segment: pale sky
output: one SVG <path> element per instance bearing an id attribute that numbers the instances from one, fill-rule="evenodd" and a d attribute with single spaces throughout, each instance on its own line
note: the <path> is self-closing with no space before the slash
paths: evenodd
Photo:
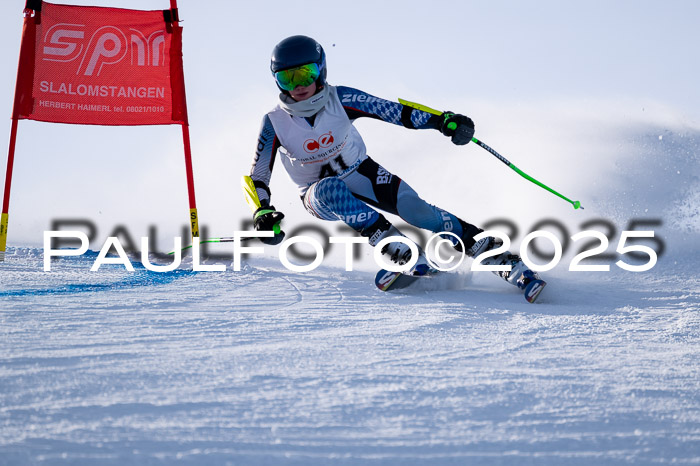
<path id="1" fill-rule="evenodd" d="M 216 235 L 228 235 L 249 212 L 238 189 L 240 176 L 248 172 L 262 115 L 276 104 L 277 90 L 269 71 L 269 55 L 276 42 L 292 34 L 306 34 L 318 39 L 327 51 L 329 83 L 353 86 L 383 98 L 416 100 L 437 108 L 469 114 L 495 147 L 526 150 L 527 142 L 555 137 L 547 122 L 558 120 L 566 110 L 583 105 L 589 118 L 606 118 L 611 107 L 632 118 L 661 108 L 686 125 L 700 125 L 700 65 L 697 48 L 700 43 L 700 2 L 692 1 L 486 2 L 369 1 L 337 2 L 259 2 L 179 0 L 184 30 L 184 63 L 199 210 L 202 221 L 217 226 Z M 186 222 L 187 206 L 179 127 L 108 128 L 61 125 L 21 121 L 10 210 L 9 243 L 39 242 L 52 217 L 88 217 L 110 228 L 115 224 L 132 222 L 141 227 L 155 222 L 166 230 Z M 9 131 L 24 0 L 5 0 L 0 7 L 0 33 L 3 37 L 0 106 L 7 117 L 3 131 Z M 65 3 L 143 9 L 167 9 L 168 0 L 75 0 Z M 511 146 L 504 133 L 518 124 L 516 116 L 523 114 L 529 136 Z M 378 149 L 391 150 L 380 127 L 363 126 Z M 284 175 L 273 175 L 273 191 L 294 197 L 294 190 Z M 540 121 L 516 110 L 531 109 L 538 115 L 549 115 Z M 286 208 L 305 215 L 294 198 Z M 425 136 L 419 144 L 435 144 L 439 136 Z M 1 171 L 5 171 L 6 146 L 0 158 Z M 405 135 L 391 130 L 386 138 Z M 499 127 L 504 132 L 499 146 Z"/>

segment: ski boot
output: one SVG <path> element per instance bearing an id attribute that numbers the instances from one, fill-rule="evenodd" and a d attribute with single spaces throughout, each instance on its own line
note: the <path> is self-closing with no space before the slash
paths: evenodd
<path id="1" fill-rule="evenodd" d="M 471 258 L 475 258 L 484 252 L 500 247 L 503 243 L 501 239 L 499 238 L 489 236 L 481 239 L 477 241 L 468 249 L 465 252 L 466 255 Z M 461 250 L 460 247 L 456 249 Z"/>
<path id="2" fill-rule="evenodd" d="M 380 290 L 385 291 L 394 290 L 408 287 L 413 283 L 420 278 L 436 272 L 429 264 L 422 249 L 418 245 L 419 256 L 416 262 L 411 269 L 401 272 L 387 270 L 383 269 L 379 270 L 375 278 L 375 284 Z M 403 265 L 409 262 L 412 257 L 412 252 L 408 245 L 401 242 L 397 241 L 386 244 L 381 251 L 382 254 L 388 256 L 391 261 L 399 265 Z M 404 236 L 394 227 L 392 226 L 374 241 L 370 240 L 371 245 L 376 246 L 381 239 L 392 236 Z"/>
<path id="3" fill-rule="evenodd" d="M 529 269 L 518 255 L 505 252 L 502 254 L 484 259 L 482 263 L 488 265 L 511 265 L 511 271 L 494 271 L 493 273 L 513 285 L 523 290 L 526 300 L 532 304 L 537 298 L 546 285 L 546 282 L 541 279 L 537 273 Z"/>
<path id="4" fill-rule="evenodd" d="M 402 242 L 397 241 L 388 243 L 384 245 L 381 251 L 382 254 L 388 256 L 390 260 L 398 265 L 403 265 L 409 262 L 412 257 L 412 252 L 409 246 Z M 410 270 L 401 273 L 420 276 L 426 274 L 431 270 L 422 248 L 417 245 L 419 253 L 418 260 Z M 383 238 L 394 236 L 403 236 L 393 225 L 376 240 L 375 245 Z"/>

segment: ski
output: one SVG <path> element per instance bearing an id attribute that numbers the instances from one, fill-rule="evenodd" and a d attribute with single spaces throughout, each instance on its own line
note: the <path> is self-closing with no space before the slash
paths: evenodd
<path id="1" fill-rule="evenodd" d="M 379 290 L 386 292 L 408 288 L 420 279 L 433 276 L 441 272 L 437 270 L 432 270 L 428 274 L 422 275 L 412 275 L 380 269 L 375 277 L 375 284 Z M 506 281 L 512 284 L 522 291 L 527 302 L 534 304 L 547 284 L 544 280 L 540 279 L 534 272 L 527 270 L 521 271 L 516 275 L 511 277 L 502 277 Z M 512 260 L 518 256 L 508 255 L 507 260 Z"/>
<path id="2" fill-rule="evenodd" d="M 423 275 L 411 275 L 400 272 L 393 272 L 383 269 L 381 269 L 375 277 L 375 285 L 382 291 L 392 291 L 407 288 L 420 279 L 433 277 L 441 272 L 438 270 L 432 269 L 427 273 Z"/>
<path id="3" fill-rule="evenodd" d="M 536 279 L 529 282 L 526 286 L 524 292 L 525 299 L 530 303 L 534 303 L 537 299 L 543 290 L 547 283 L 543 280 L 539 279 Z"/>
<path id="4" fill-rule="evenodd" d="M 388 291 L 406 288 L 412 284 L 416 280 L 421 277 L 404 274 L 400 272 L 393 272 L 382 269 L 377 274 L 375 278 L 375 285 L 382 291 Z"/>

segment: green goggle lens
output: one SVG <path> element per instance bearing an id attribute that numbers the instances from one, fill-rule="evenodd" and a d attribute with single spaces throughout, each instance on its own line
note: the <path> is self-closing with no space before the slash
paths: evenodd
<path id="1" fill-rule="evenodd" d="M 304 65 L 286 70 L 279 71 L 275 73 L 275 78 L 279 86 L 286 91 L 291 91 L 299 86 L 306 87 L 313 83 L 320 76 L 320 70 L 318 64 L 314 63 Z"/>

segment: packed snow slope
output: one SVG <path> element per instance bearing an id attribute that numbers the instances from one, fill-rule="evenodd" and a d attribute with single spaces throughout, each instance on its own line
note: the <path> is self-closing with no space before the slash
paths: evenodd
<path id="1" fill-rule="evenodd" d="M 542 274 L 550 282 L 537 305 L 528 304 L 516 289 L 487 272 L 471 273 L 467 266 L 402 293 L 381 293 L 373 287 L 373 267 L 366 249 L 355 272 L 346 272 L 335 257 L 309 273 L 290 273 L 271 255 L 250 258 L 240 271 L 210 272 L 193 272 L 189 256 L 175 272 L 151 273 L 135 262 L 134 273 L 114 264 L 90 271 L 97 252 L 54 261 L 50 272 L 43 272 L 42 248 L 12 244 L 0 271 L 0 464 L 7 464 L 234 464 L 238 465 L 319 464 L 549 464 L 700 464 L 700 329 L 698 131 L 686 128 L 644 128 L 618 137 L 622 143 L 589 155 L 574 177 L 563 176 L 562 185 L 572 187 L 587 210 L 559 215 L 548 194 L 505 170 L 509 186 L 476 205 L 506 206 L 523 232 L 543 216 L 560 218 L 572 235 L 589 219 L 605 219 L 615 226 L 594 225 L 610 236 L 609 259 L 593 258 L 592 262 L 610 264 L 610 272 L 569 272 L 573 246 L 555 269 Z M 620 234 L 633 218 L 652 222 L 634 228 L 652 230 L 663 243 L 646 242 L 661 252 L 659 262 L 646 273 L 627 272 L 614 265 L 619 258 L 634 264 L 630 257 L 614 254 Z M 569 171 L 555 162 L 564 152 L 543 150 L 542 159 L 554 168 L 518 166 L 553 178 Z M 534 201 L 514 206 L 514 186 L 523 187 L 519 195 Z"/>
<path id="2" fill-rule="evenodd" d="M 543 464 L 697 464 L 700 441 L 700 373 L 698 362 L 700 292 L 696 275 L 668 270 L 631 277 L 549 275 L 550 285 L 539 304 L 529 305 L 518 292 L 489 275 L 461 274 L 435 285 L 440 290 L 385 294 L 373 289 L 370 273 L 349 273 L 324 266 L 310 273 L 292 274 L 270 260 L 251 261 L 238 273 L 126 272 L 119 266 L 108 266 L 95 275 L 87 271 L 96 255 L 57 261 L 53 272 L 41 272 L 40 250 L 13 250 L 3 274 L 0 392 L 0 464 Z"/>

